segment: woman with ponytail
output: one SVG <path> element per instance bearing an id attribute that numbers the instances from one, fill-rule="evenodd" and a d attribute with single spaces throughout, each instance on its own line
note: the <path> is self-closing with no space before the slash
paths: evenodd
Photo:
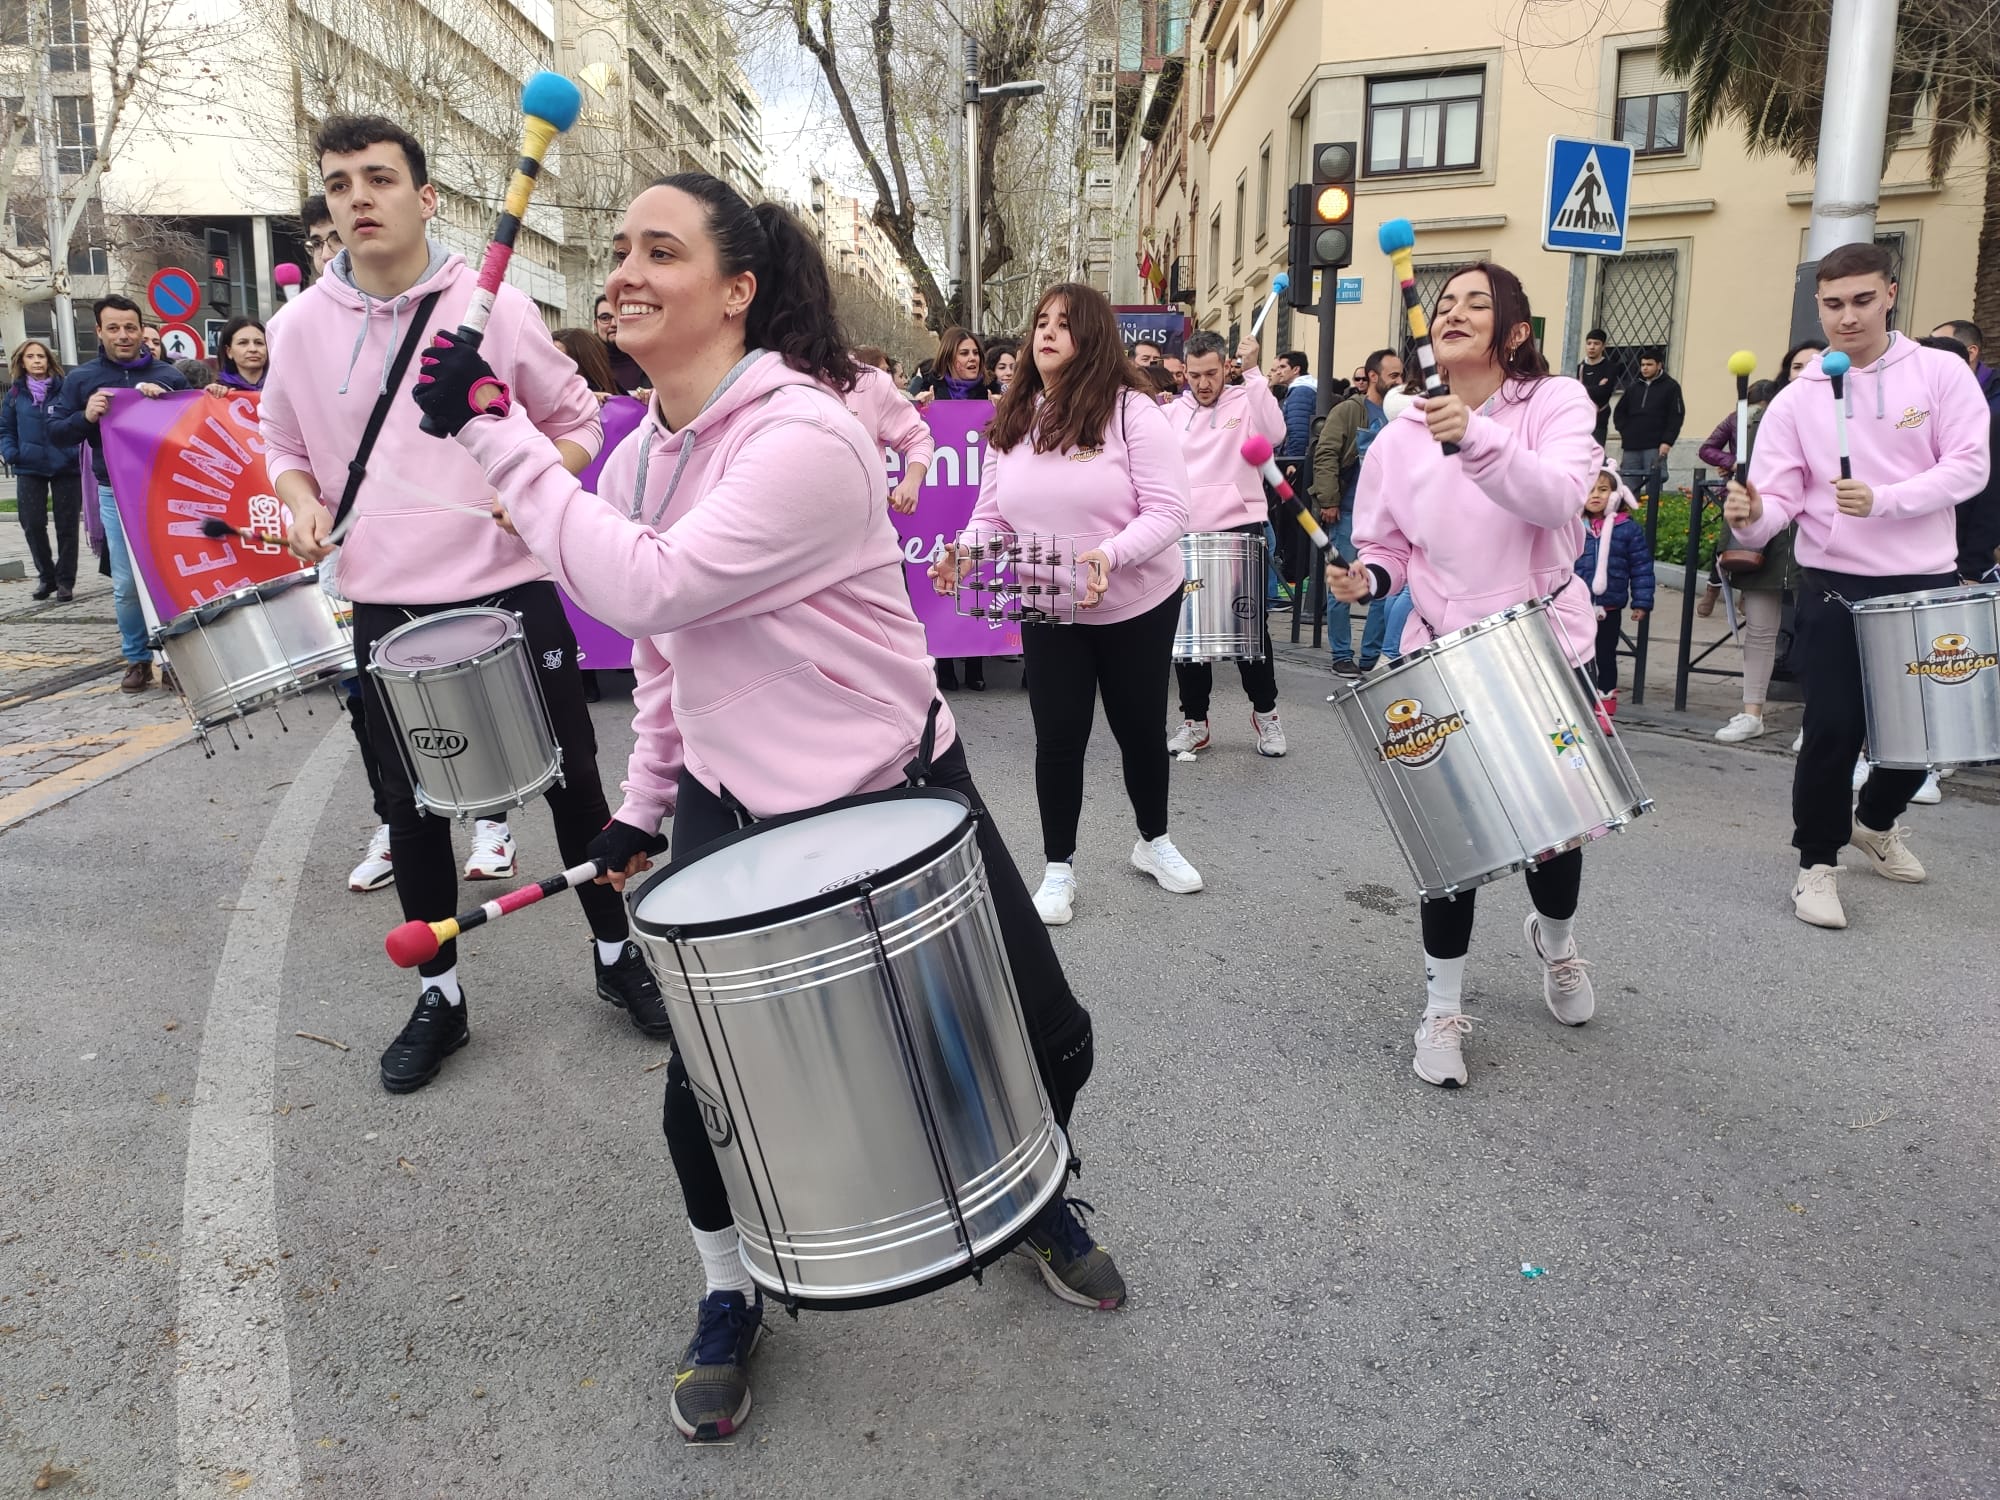
<path id="1" fill-rule="evenodd" d="M 673 817 L 672 856 L 679 860 L 738 829 L 737 808 L 757 820 L 904 784 L 910 768 L 971 800 L 998 922 L 1056 1116 L 1064 1126 L 1093 1061 L 1090 1018 L 1073 996 L 1022 880 L 973 782 L 950 712 L 936 692 L 922 628 L 909 604 L 880 448 L 842 403 L 857 381 L 818 246 L 783 207 L 751 206 L 719 178 L 687 172 L 662 179 L 633 202 L 617 237 L 605 292 L 618 319 L 618 342 L 644 369 L 655 394 L 645 420 L 606 460 L 596 496 L 582 491 L 550 443 L 521 418 L 474 348 L 448 338 L 428 356 L 417 398 L 484 466 L 517 533 L 584 608 L 635 638 L 635 738 L 624 802 L 596 845 L 619 889 L 667 847 L 659 828 Z M 678 1051 L 670 1062 L 663 1123 L 706 1280 L 695 1331 L 672 1387 L 672 1419 L 687 1438 L 714 1439 L 737 1430 L 751 1407 L 746 1365 L 762 1327 L 762 1300 L 740 1260 L 732 1209 Z M 1059 1298 L 1091 1308 L 1116 1308 L 1126 1293 L 1115 1266 L 1084 1230 L 1072 1200 L 1058 1199 L 1029 1229 L 1030 1259 Z"/>

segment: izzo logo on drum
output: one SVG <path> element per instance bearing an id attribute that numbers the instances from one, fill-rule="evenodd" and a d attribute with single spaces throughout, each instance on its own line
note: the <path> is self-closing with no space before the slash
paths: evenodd
<path id="1" fill-rule="evenodd" d="M 1254 617 L 1256 610 L 1255 603 L 1249 595 L 1237 595 L 1232 600 L 1231 607 L 1233 615 L 1239 619 L 1250 619 Z"/>
<path id="2" fill-rule="evenodd" d="M 688 1085 L 697 1101 L 705 1131 L 714 1149 L 725 1149 L 734 1143 L 733 1123 L 725 1104 L 690 1078 Z"/>
<path id="3" fill-rule="evenodd" d="M 1958 684 L 1969 680 L 1981 670 L 2000 666 L 2000 654 L 1973 652 L 1966 636 L 1954 632 L 1934 638 L 1931 652 L 1920 660 L 1905 664 L 1907 673 L 1945 684 Z"/>
<path id="4" fill-rule="evenodd" d="M 1430 764 L 1442 755 L 1448 738 L 1466 727 L 1466 717 L 1461 711 L 1442 719 L 1425 712 L 1419 699 L 1407 698 L 1392 702 L 1383 712 L 1389 731 L 1379 748 L 1380 760 L 1413 768 Z"/>
<path id="5" fill-rule="evenodd" d="M 467 749 L 469 742 L 467 736 L 462 733 L 441 728 L 424 726 L 410 729 L 407 734 L 411 747 L 419 754 L 432 759 L 443 760 L 453 758 Z"/>

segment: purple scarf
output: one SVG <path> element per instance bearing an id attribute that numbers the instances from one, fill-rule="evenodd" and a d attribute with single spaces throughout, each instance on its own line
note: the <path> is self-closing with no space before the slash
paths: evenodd
<path id="1" fill-rule="evenodd" d="M 980 377 L 968 380 L 945 376 L 942 381 L 948 399 L 959 400 L 971 399 L 973 390 L 981 384 Z"/>
<path id="2" fill-rule="evenodd" d="M 219 377 L 219 383 L 232 388 L 258 392 L 261 388 L 261 381 L 253 382 L 232 370 L 224 370 Z"/>
<path id="3" fill-rule="evenodd" d="M 53 377 L 42 377 L 26 376 L 26 383 L 34 405 L 41 406 L 45 404 L 47 395 L 54 383 Z"/>

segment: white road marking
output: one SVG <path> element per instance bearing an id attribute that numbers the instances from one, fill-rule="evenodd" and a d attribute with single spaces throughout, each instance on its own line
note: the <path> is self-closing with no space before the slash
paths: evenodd
<path id="1" fill-rule="evenodd" d="M 301 1492 L 301 1467 L 294 1419 L 276 1226 L 272 1108 L 277 1015 L 293 908 L 311 838 L 354 742 L 343 726 L 336 724 L 309 755 L 279 806 L 252 860 L 222 950 L 206 1021 L 189 1136 L 182 1219 L 178 1331 L 178 1494 L 184 1500 L 236 1493 L 259 1497 L 295 1497 Z"/>

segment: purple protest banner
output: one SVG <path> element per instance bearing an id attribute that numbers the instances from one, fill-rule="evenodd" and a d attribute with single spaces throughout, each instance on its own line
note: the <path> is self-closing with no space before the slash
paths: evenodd
<path id="1" fill-rule="evenodd" d="M 927 573 L 945 541 L 956 539 L 969 520 L 977 501 L 986 427 L 994 414 L 991 401 L 932 401 L 922 413 L 936 443 L 936 456 L 924 483 L 916 509 L 910 515 L 890 514 L 903 543 L 907 585 L 915 613 L 925 627 L 928 650 L 935 657 L 1015 655 L 1022 651 L 1019 622 L 990 621 L 959 616 L 952 598 L 938 595 Z M 901 478 L 902 460 L 892 453 L 887 457 L 891 487 Z"/>
<path id="2" fill-rule="evenodd" d="M 577 640 L 579 665 L 587 670 L 629 670 L 632 657 L 632 640 L 584 611 L 564 592 L 559 589 L 564 609 Z M 599 453 L 578 477 L 583 489 L 596 494 L 602 468 L 615 446 L 636 429 L 645 414 L 645 403 L 631 397 L 618 395 L 606 401 L 602 409 L 603 438 Z M 607 497 L 607 503 L 626 505 L 630 497 Z"/>

